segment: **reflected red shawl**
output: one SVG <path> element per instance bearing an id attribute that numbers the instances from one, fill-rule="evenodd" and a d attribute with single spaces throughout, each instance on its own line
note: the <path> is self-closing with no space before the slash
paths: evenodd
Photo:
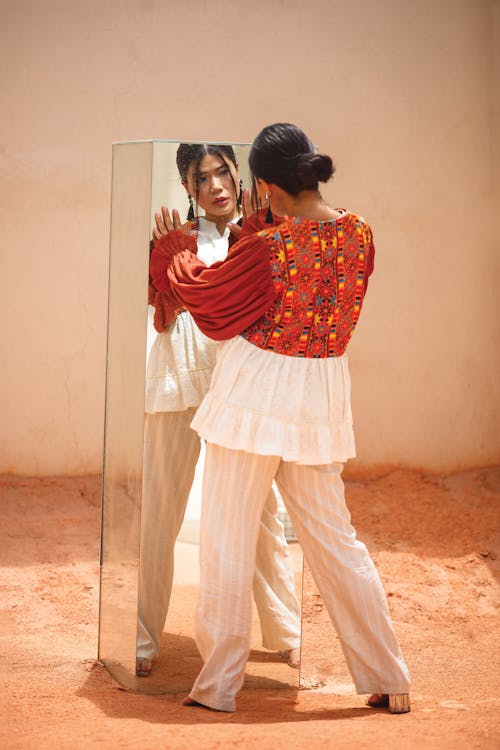
<path id="1" fill-rule="evenodd" d="M 153 285 L 160 294 L 169 292 L 180 302 L 179 307 L 184 306 L 188 308 L 200 330 L 214 340 L 228 339 L 240 333 L 262 316 L 274 302 L 275 296 L 267 243 L 255 235 L 244 237 L 231 247 L 225 260 L 207 267 L 197 256 L 196 236 L 186 234 L 180 229 L 168 233 L 155 243 L 150 262 L 150 273 Z"/>

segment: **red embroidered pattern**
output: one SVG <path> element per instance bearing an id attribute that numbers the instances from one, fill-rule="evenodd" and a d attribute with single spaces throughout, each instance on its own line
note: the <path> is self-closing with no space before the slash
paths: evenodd
<path id="1" fill-rule="evenodd" d="M 360 313 L 368 276 L 372 266 L 367 257 L 373 252 L 372 233 L 367 223 L 357 215 L 347 212 L 334 222 L 314 222 L 296 218 L 258 233 L 268 242 L 276 300 L 268 312 L 241 334 L 245 339 L 261 348 L 289 356 L 316 357 L 339 356 L 343 354 L 355 328 Z"/>

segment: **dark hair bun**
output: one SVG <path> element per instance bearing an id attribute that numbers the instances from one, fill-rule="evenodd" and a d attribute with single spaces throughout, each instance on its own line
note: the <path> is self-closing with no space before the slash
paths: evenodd
<path id="1" fill-rule="evenodd" d="M 297 166 L 297 170 L 302 189 L 315 189 L 318 182 L 327 182 L 331 177 L 335 170 L 332 159 L 326 154 L 306 153 L 299 156 Z"/>
<path id="2" fill-rule="evenodd" d="M 318 190 L 318 182 L 328 182 L 335 170 L 331 157 L 324 154 L 316 154 L 314 145 L 303 131 L 295 125 L 288 123 L 276 123 L 264 128 L 255 139 L 250 150 L 249 159 L 250 168 L 254 176 L 280 187 L 294 197 L 304 190 Z"/>

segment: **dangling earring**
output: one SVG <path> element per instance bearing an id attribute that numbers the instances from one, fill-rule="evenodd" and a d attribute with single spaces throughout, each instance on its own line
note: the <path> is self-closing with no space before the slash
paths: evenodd
<path id="1" fill-rule="evenodd" d="M 241 207 L 242 203 L 242 189 L 243 183 L 241 178 L 239 181 L 239 194 L 237 200 L 237 205 Z"/>
<path id="2" fill-rule="evenodd" d="M 188 193 L 189 209 L 187 217 L 188 222 L 189 221 L 193 221 L 195 218 L 194 210 L 193 205 L 193 200 L 191 194 Z"/>
<path id="3" fill-rule="evenodd" d="M 265 221 L 266 224 L 273 224 L 274 220 L 270 205 L 270 194 L 266 193 L 265 199 L 266 198 L 267 209 Z"/>

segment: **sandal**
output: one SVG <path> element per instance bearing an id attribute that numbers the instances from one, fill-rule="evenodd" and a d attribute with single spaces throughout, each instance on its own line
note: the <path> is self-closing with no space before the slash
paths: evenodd
<path id="1" fill-rule="evenodd" d="M 144 657 L 136 657 L 136 676 L 146 677 L 150 675 L 152 670 L 152 660 L 148 658 Z"/>
<path id="2" fill-rule="evenodd" d="M 373 708 L 388 708 L 390 713 L 394 714 L 398 714 L 410 712 L 410 702 L 409 693 L 404 694 L 373 694 L 367 701 L 367 705 Z"/>

